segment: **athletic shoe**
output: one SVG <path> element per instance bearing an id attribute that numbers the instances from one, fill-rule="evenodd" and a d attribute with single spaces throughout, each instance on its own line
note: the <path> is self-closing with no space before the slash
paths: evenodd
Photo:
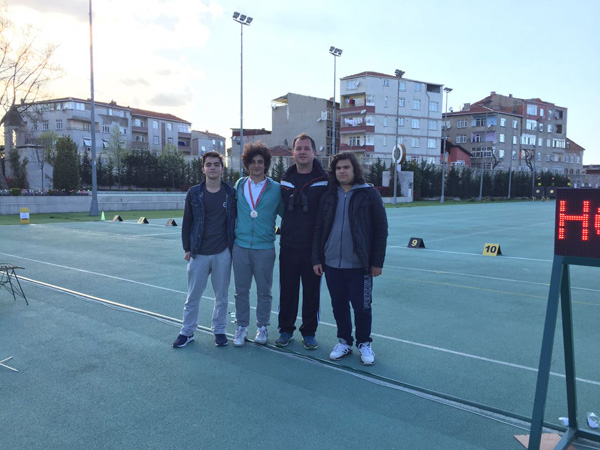
<path id="1" fill-rule="evenodd" d="M 370 342 L 365 342 L 367 343 L 362 343 L 358 345 L 358 348 L 360 352 L 361 362 L 364 365 L 373 365 L 375 361 L 374 362 L 375 353 L 372 351 Z"/>
<path id="2" fill-rule="evenodd" d="M 292 334 L 283 331 L 275 342 L 276 347 L 285 347 L 294 339 Z"/>
<path id="3" fill-rule="evenodd" d="M 233 340 L 233 345 L 237 347 L 245 346 L 245 342 L 247 337 L 248 332 L 247 327 L 238 326 L 238 327 Z"/>
<path id="4" fill-rule="evenodd" d="M 215 334 L 215 346 L 220 347 L 229 345 L 228 344 L 228 340 L 225 334 Z"/>
<path id="5" fill-rule="evenodd" d="M 268 331 L 266 326 L 263 326 L 258 328 L 254 342 L 258 344 L 264 345 L 267 343 L 268 337 Z"/>
<path id="6" fill-rule="evenodd" d="M 194 339 L 193 335 L 189 336 L 184 336 L 186 335 L 179 334 L 175 341 L 173 342 L 172 346 L 176 348 L 180 348 L 185 346 L 189 343 L 193 341 L 194 341 Z"/>
<path id="7" fill-rule="evenodd" d="M 332 360 L 339 360 L 343 358 L 352 353 L 352 348 L 348 345 L 344 339 L 340 339 L 338 344 L 334 348 L 330 354 L 329 358 Z"/>
<path id="8" fill-rule="evenodd" d="M 302 340 L 305 349 L 310 350 L 314 350 L 318 348 L 318 343 L 314 336 L 304 336 Z"/>

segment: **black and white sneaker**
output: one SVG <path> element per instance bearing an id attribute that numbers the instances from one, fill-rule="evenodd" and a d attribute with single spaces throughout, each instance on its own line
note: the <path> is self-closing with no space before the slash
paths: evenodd
<path id="1" fill-rule="evenodd" d="M 184 336 L 186 335 L 179 334 L 179 335 L 172 345 L 176 348 L 180 348 L 185 346 L 189 343 L 195 340 L 193 335 L 189 336 Z"/>
<path id="2" fill-rule="evenodd" d="M 226 335 L 224 334 L 215 334 L 215 346 L 220 347 L 229 345 L 228 344 L 228 340 Z"/>

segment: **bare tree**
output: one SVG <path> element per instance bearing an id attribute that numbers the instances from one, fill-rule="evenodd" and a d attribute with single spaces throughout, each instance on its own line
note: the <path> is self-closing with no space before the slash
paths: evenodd
<path id="1" fill-rule="evenodd" d="M 492 148 L 491 156 L 492 158 L 492 169 L 495 169 L 499 164 L 503 162 L 505 158 L 504 156 L 500 157 L 497 155 L 496 150 L 495 148 Z"/>
<path id="2" fill-rule="evenodd" d="M 56 79 L 62 75 L 62 69 L 52 61 L 58 46 L 48 43 L 40 44 L 39 38 L 29 24 L 19 29 L 8 17 L 6 4 L 0 6 L 0 107 L 4 110 L 3 114 L 0 110 L 0 117 L 5 115 L 13 106 L 18 104 L 20 113 L 23 114 L 27 108 L 25 104 L 37 101 L 42 92 L 50 81 Z M 0 186 L 5 179 L 0 173 Z"/>
<path id="3" fill-rule="evenodd" d="M 533 159 L 534 161 L 535 154 L 535 150 L 529 149 L 523 149 L 524 157 L 523 155 L 526 165 L 528 166 L 532 173 L 534 172 Z"/>

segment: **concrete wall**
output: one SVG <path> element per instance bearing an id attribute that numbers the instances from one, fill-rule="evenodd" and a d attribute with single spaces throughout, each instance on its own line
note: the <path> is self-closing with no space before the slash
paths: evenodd
<path id="1" fill-rule="evenodd" d="M 92 196 L 0 196 L 0 215 L 19 214 L 21 208 L 29 208 L 30 214 L 53 213 L 86 212 L 90 210 Z M 186 193 L 98 193 L 98 200 L 99 211 L 110 211 L 153 210 L 183 210 Z"/>

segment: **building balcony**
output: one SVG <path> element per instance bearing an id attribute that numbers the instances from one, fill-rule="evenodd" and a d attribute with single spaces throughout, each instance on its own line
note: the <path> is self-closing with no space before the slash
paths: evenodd
<path id="1" fill-rule="evenodd" d="M 187 138 L 191 139 L 191 133 L 189 132 L 180 132 L 179 130 L 178 134 L 178 138 Z"/>
<path id="2" fill-rule="evenodd" d="M 148 134 L 148 127 L 132 126 L 131 128 L 132 132 L 139 133 Z"/>
<path id="3" fill-rule="evenodd" d="M 338 149 L 342 152 L 347 151 L 358 152 L 373 153 L 374 151 L 374 145 L 355 145 L 341 144 Z"/>
<path id="4" fill-rule="evenodd" d="M 339 132 L 341 134 L 346 134 L 367 133 L 373 133 L 375 132 L 375 128 L 374 126 L 362 125 L 359 125 L 355 126 L 346 126 L 340 127 Z"/>
<path id="5" fill-rule="evenodd" d="M 343 105 L 340 107 L 339 114 L 341 115 L 356 114 L 360 114 L 364 110 L 366 115 L 366 113 L 375 113 L 375 106 L 365 106 L 347 105 Z"/>
<path id="6" fill-rule="evenodd" d="M 134 150 L 148 150 L 149 148 L 148 142 L 142 142 L 132 141 L 131 144 L 131 148 Z"/>
<path id="7" fill-rule="evenodd" d="M 192 149 L 190 146 L 184 145 L 178 145 L 178 150 L 184 154 L 185 155 L 189 155 L 192 153 Z"/>

